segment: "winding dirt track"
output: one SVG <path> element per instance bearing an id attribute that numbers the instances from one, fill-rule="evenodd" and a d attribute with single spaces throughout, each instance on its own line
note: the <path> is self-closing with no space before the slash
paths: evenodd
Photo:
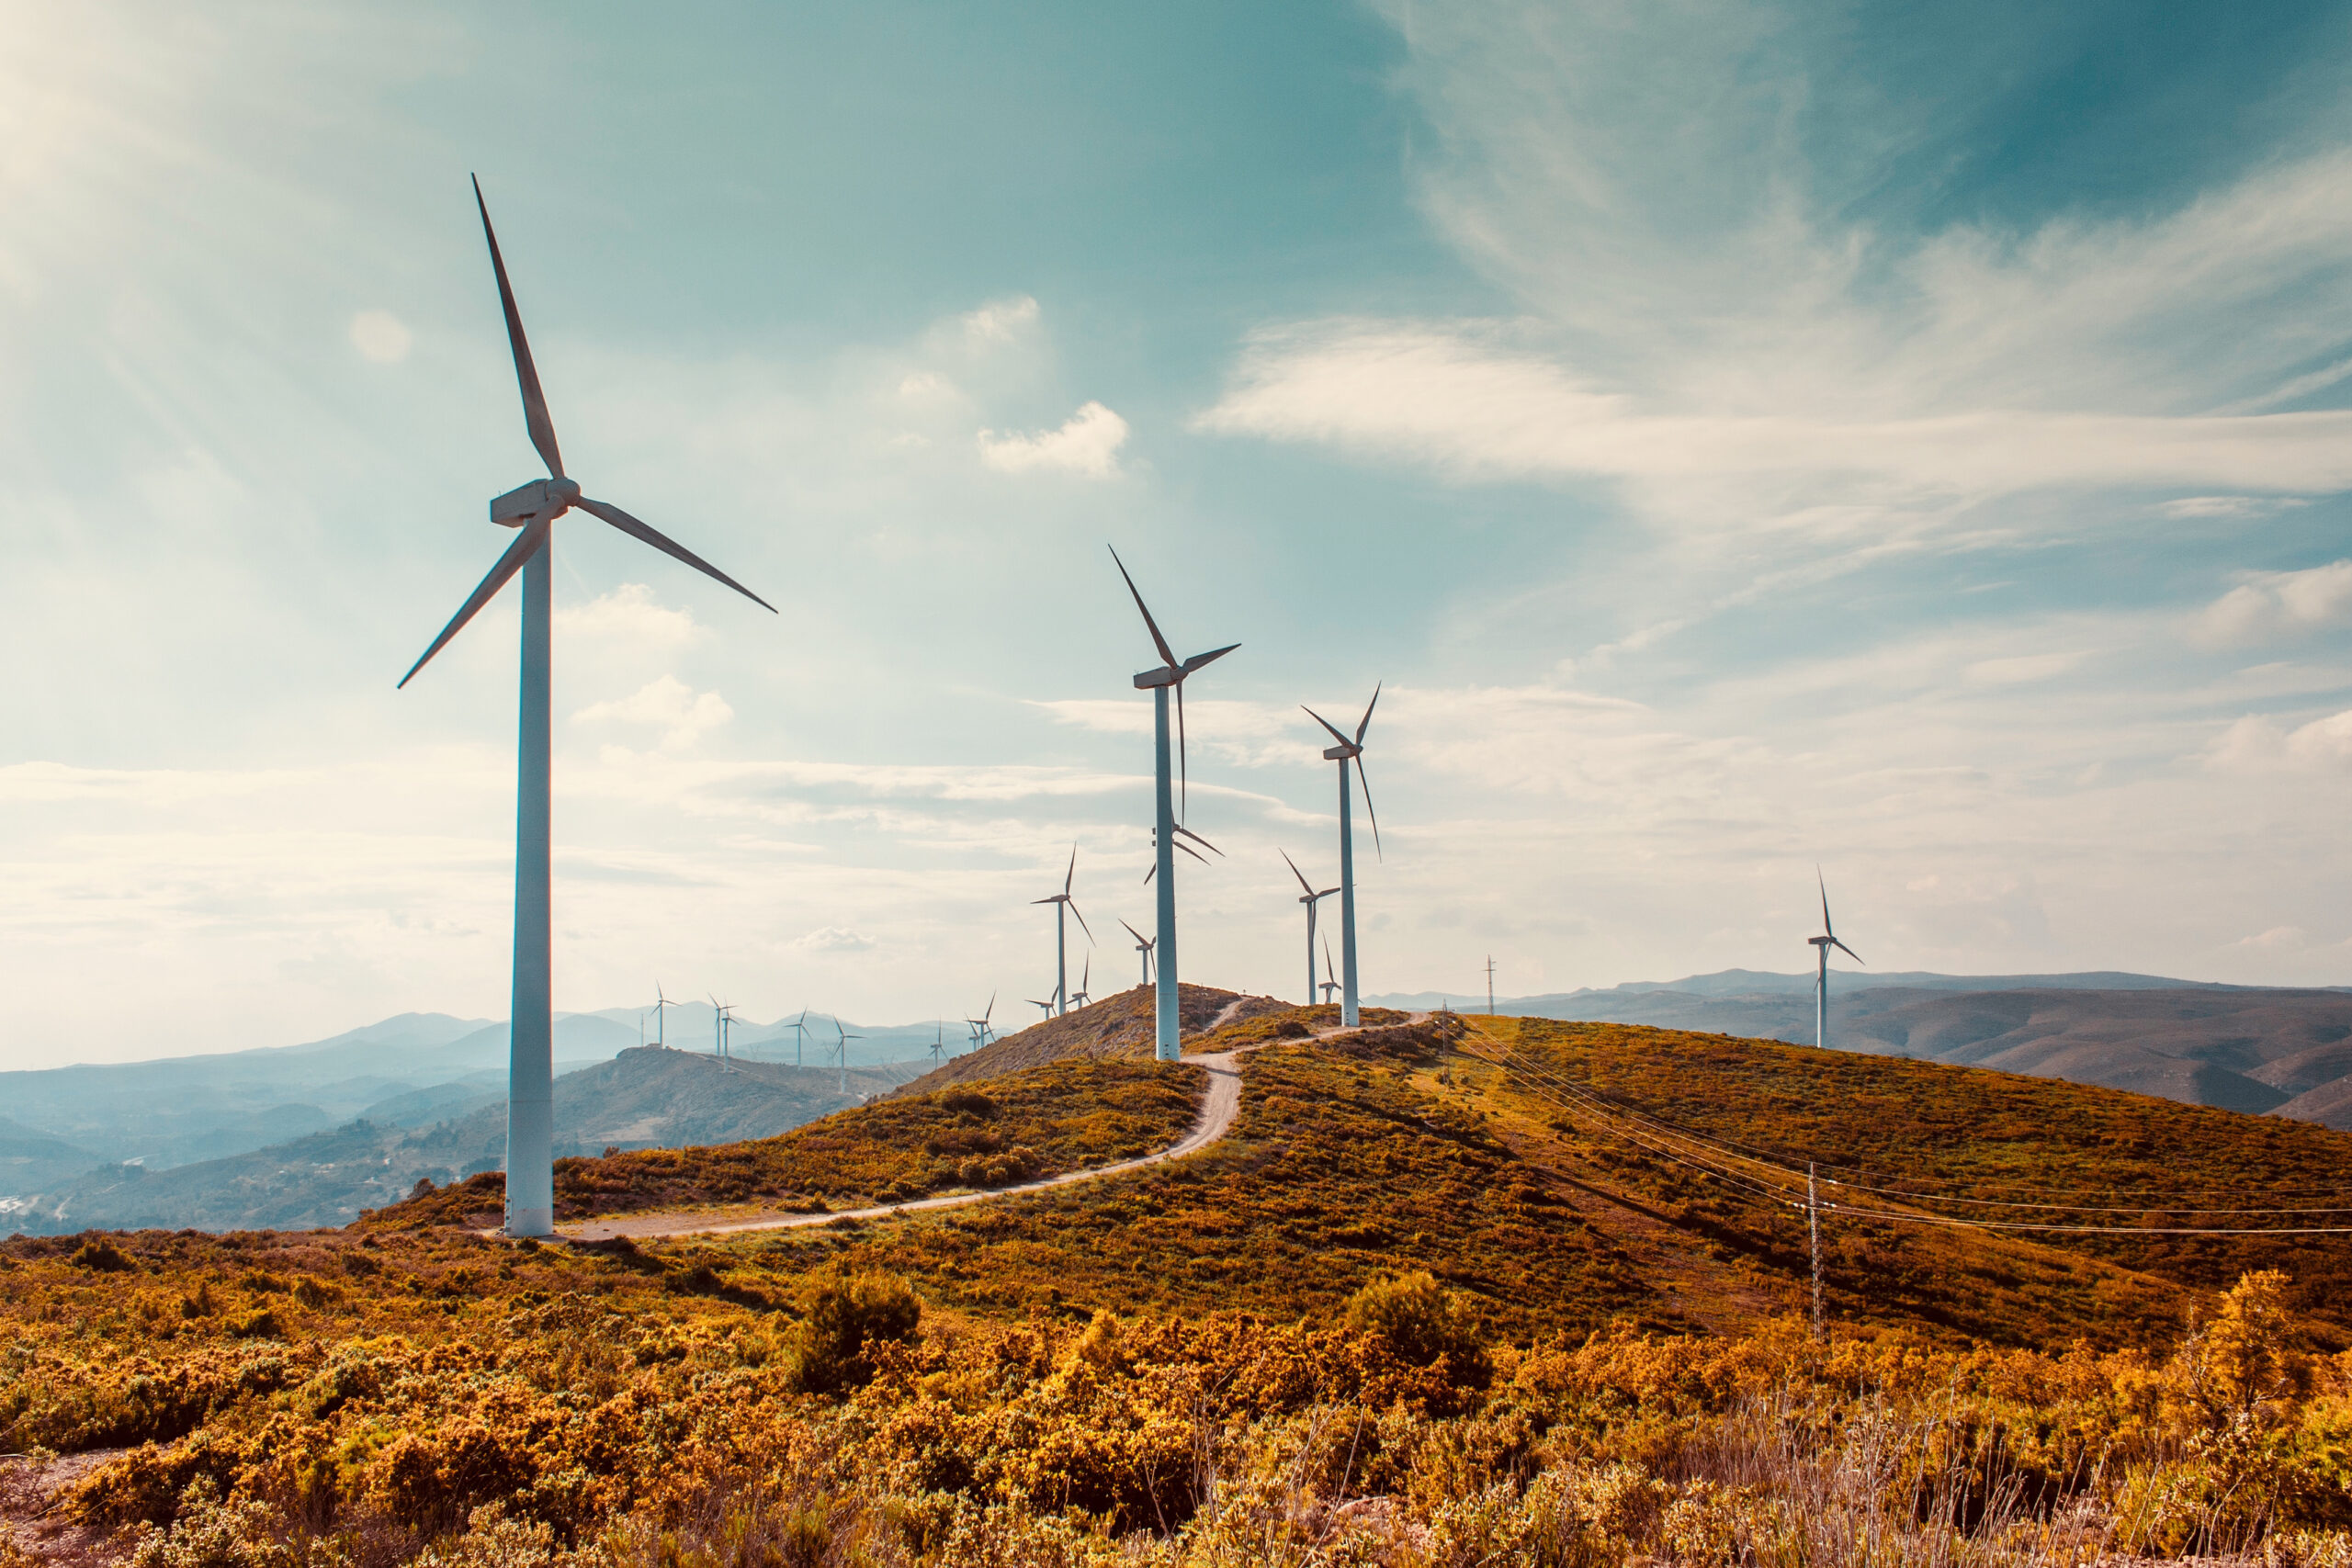
<path id="1" fill-rule="evenodd" d="M 1241 1100 L 1241 1077 L 1238 1058 L 1260 1046 L 1252 1044 L 1224 1052 L 1185 1056 L 1181 1059 L 1206 1069 L 1207 1089 L 1192 1130 L 1176 1144 L 1154 1153 L 1106 1166 L 1087 1168 L 1019 1185 L 853 1210 L 813 1213 L 772 1213 L 732 1218 L 657 1212 L 564 1224 L 557 1228 L 560 1238 L 583 1242 L 626 1236 L 633 1239 L 696 1235 L 727 1235 L 819 1226 L 844 1217 L 863 1220 L 966 1206 L 1116 1176 L 1197 1155 L 1225 1136 L 1237 1118 Z M 1341 1028 L 1320 1032 L 1309 1038 L 1322 1040 L 1363 1031 Z M 1407 1025 L 1425 1021 L 1430 1014 L 1417 1011 L 1407 1019 Z"/>

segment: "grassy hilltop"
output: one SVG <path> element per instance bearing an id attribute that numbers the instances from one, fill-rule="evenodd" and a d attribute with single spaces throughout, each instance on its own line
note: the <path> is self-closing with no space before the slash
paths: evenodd
<path id="1" fill-rule="evenodd" d="M 1804 1213 L 1658 1152 L 1683 1135 L 1839 1168 L 1887 1215 L 1926 1215 L 1929 1199 L 2063 1188 L 2071 1202 L 2221 1203 L 2214 1192 L 2352 1193 L 2352 1135 L 2045 1080 L 1615 1025 L 1442 1017 L 1315 1042 L 1329 1010 L 1287 1010 L 1230 1022 L 1192 1046 L 1253 1045 L 1233 1134 L 1197 1158 L 958 1210 L 709 1240 L 514 1247 L 469 1231 L 497 1203 L 494 1178 L 423 1195 L 342 1232 L 23 1238 L 0 1247 L 0 1451 L 36 1456 L 0 1504 L 57 1551 L 144 1552 L 139 1568 L 388 1568 L 430 1548 L 441 1563 L 1052 1562 L 1811 1561 L 2034 1561 L 2056 1543 L 2158 1554 L 2269 1539 L 2282 1561 L 2322 1561 L 2352 1517 L 2352 1332 L 2343 1238 L 1989 1234 L 1833 1214 L 1824 1235 L 1831 1339 L 1811 1341 Z M 1172 1141 L 1190 1122 L 1201 1076 L 1080 1046 L 1056 1059 L 879 1100 L 763 1143 L 567 1162 L 561 1190 L 575 1213 L 827 1206 L 1009 1180 L 1008 1168 L 1073 1169 Z"/>

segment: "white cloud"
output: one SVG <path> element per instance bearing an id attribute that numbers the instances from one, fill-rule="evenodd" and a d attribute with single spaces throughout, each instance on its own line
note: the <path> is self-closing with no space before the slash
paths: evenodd
<path id="1" fill-rule="evenodd" d="M 1041 315 L 1039 304 L 1034 298 L 1023 296 L 987 304 L 961 317 L 967 342 L 977 346 L 1012 343 L 1038 323 Z"/>
<path id="2" fill-rule="evenodd" d="M 558 606 L 555 620 L 557 632 L 567 640 L 578 636 L 603 649 L 623 644 L 647 649 L 676 649 L 695 641 L 705 634 L 689 610 L 660 604 L 649 585 L 626 582 L 583 604 Z"/>
<path id="3" fill-rule="evenodd" d="M 412 348 L 413 335 L 409 328 L 390 312 L 380 309 L 368 309 L 356 313 L 350 324 L 349 334 L 353 344 L 364 357 L 375 363 L 392 364 L 404 360 Z"/>
<path id="4" fill-rule="evenodd" d="M 1102 402 L 1089 400 L 1057 429 L 1023 434 L 982 430 L 977 440 L 983 463 L 1008 474 L 1041 470 L 1058 470 L 1103 479 L 1118 473 L 1117 455 L 1129 434 L 1126 422 Z"/>
<path id="5" fill-rule="evenodd" d="M 2205 750 L 2207 766 L 2220 772 L 2254 773 L 2341 769 L 2352 764 L 2352 710 L 2346 710 L 2290 728 L 2271 718 L 2253 715 L 2234 722 Z"/>
<path id="6" fill-rule="evenodd" d="M 2230 945 L 2239 949 L 2296 950 L 2307 945 L 2308 933 L 2298 926 L 2278 926 L 2245 938 Z"/>
<path id="7" fill-rule="evenodd" d="M 2198 640 L 2207 646 L 2222 647 L 2245 644 L 2352 621 L 2352 559 L 2343 559 L 2323 566 L 2296 571 L 2256 574 L 2222 596 L 2199 615 L 2193 628 Z"/>
<path id="8" fill-rule="evenodd" d="M 731 721 L 734 712 L 717 692 L 695 693 L 673 676 L 664 674 L 628 697 L 593 704 L 573 714 L 572 721 L 579 724 L 617 723 L 662 727 L 662 745 L 673 750 L 691 746 L 705 731 Z"/>
<path id="9" fill-rule="evenodd" d="M 1963 667 L 1962 679 L 1973 685 L 2005 686 L 2041 682 L 2064 673 L 2082 661 L 2085 655 L 2079 652 L 2059 652 L 1980 660 Z"/>

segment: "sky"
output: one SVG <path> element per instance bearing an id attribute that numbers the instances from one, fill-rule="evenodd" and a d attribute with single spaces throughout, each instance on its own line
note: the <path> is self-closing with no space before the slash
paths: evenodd
<path id="1" fill-rule="evenodd" d="M 1149 643 L 1105 548 L 1116 547 L 1180 653 L 1242 644 L 1188 686 L 1190 821 L 1224 856 L 1179 874 L 1184 976 L 1288 997 L 1305 990 L 1304 922 L 1284 851 L 1322 887 L 1337 881 L 1337 784 L 1304 703 L 1351 728 L 1378 683 L 1359 884 L 1364 990 L 1509 995 L 1810 963 L 1819 866 L 1844 938 L 1877 968 L 2002 974 L 2111 968 L 2250 984 L 2352 984 L 2352 6 L 2324 5 L 1460 4 L 561 6 L 0 5 L 0 1068 L 293 1043 L 409 1010 L 503 1017 L 510 953 L 517 619 L 508 592 L 401 692 L 395 682 L 503 548 L 486 501 L 536 476 L 468 175 L 481 178 L 571 473 L 776 604 L 775 616 L 575 512 L 556 528 L 555 1000 L 571 1010 L 713 994 L 757 1020 L 808 1006 L 877 1023 L 1026 1008 L 1053 986 L 1051 908 L 1072 850 L 1098 997 L 1137 974 L 1121 919 L 1148 930 Z"/>

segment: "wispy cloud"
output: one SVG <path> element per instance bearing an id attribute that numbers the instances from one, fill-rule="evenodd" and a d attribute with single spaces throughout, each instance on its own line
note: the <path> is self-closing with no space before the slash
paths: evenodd
<path id="1" fill-rule="evenodd" d="M 2200 641 L 2216 648 L 2241 645 L 2352 623 L 2352 559 L 2344 559 L 2299 571 L 2254 574 L 2214 602 L 2197 619 L 2194 629 Z"/>

